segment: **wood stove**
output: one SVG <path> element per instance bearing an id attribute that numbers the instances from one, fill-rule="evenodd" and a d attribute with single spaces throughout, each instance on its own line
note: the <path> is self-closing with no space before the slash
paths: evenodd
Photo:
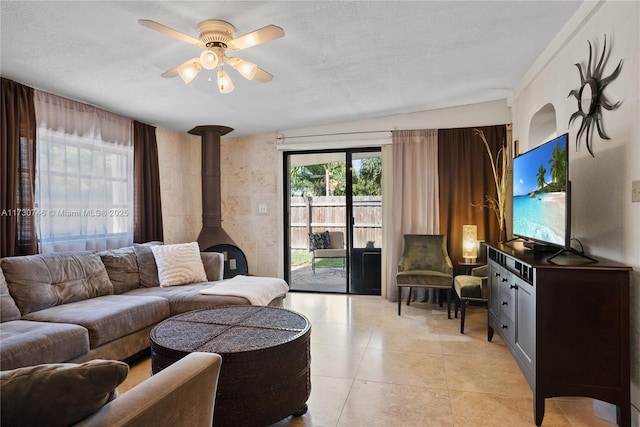
<path id="1" fill-rule="evenodd" d="M 231 244 L 217 244 L 205 249 L 204 252 L 218 252 L 224 254 L 224 273 L 223 278 L 225 279 L 234 277 L 238 275 L 248 275 L 248 265 L 246 257 L 242 250 L 238 246 Z"/>
<path id="2" fill-rule="evenodd" d="M 224 278 L 230 278 L 240 274 L 248 275 L 248 265 L 246 256 L 222 227 L 221 208 L 221 182 L 220 151 L 220 137 L 232 131 L 230 127 L 214 125 L 196 126 L 190 130 L 190 134 L 201 136 L 202 152 L 202 164 L 201 168 L 202 184 L 202 217 L 203 227 L 197 240 L 201 250 L 207 252 L 220 252 L 224 254 Z"/>

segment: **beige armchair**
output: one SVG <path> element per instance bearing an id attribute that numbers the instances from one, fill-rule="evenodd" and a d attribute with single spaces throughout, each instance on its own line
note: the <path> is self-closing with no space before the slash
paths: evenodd
<path id="1" fill-rule="evenodd" d="M 398 290 L 398 315 L 401 314 L 402 287 L 410 287 L 407 299 L 407 305 L 410 304 L 412 287 L 446 290 L 448 318 L 451 318 L 451 296 L 453 280 L 453 266 L 447 251 L 447 242 L 446 235 L 426 235 L 406 234 L 404 238 L 403 254 L 399 261 L 396 278 Z"/>
<path id="2" fill-rule="evenodd" d="M 74 425 L 85 427 L 144 427 L 149 426 L 160 427 L 187 426 L 210 427 L 213 421 L 214 405 L 222 359 L 220 355 L 213 353 L 195 352 L 189 354 L 155 375 L 105 405 L 96 413 Z"/>
<path id="3" fill-rule="evenodd" d="M 327 231 L 328 234 L 331 248 L 328 249 L 324 248 L 311 248 L 312 252 L 312 271 L 315 276 L 316 263 L 316 259 L 323 258 L 341 258 L 343 263 L 341 267 L 345 268 L 346 252 L 343 232 L 338 231 Z"/>

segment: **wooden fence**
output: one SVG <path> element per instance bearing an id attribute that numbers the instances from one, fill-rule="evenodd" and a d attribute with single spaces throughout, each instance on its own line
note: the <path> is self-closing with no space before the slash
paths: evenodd
<path id="1" fill-rule="evenodd" d="M 346 196 L 316 196 L 309 198 L 298 196 L 293 196 L 290 202 L 290 225 L 291 249 L 298 251 L 309 251 L 309 245 L 308 232 L 342 231 L 346 237 L 347 220 L 346 215 Z M 354 247 L 365 247 L 368 242 L 374 242 L 374 247 L 380 247 L 382 239 L 382 196 L 354 196 L 353 200 L 354 234 Z"/>

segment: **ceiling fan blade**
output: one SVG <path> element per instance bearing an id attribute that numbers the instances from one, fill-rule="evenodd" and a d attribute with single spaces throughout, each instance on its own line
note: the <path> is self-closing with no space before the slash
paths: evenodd
<path id="1" fill-rule="evenodd" d="M 228 47 L 235 50 L 241 50 L 267 42 L 284 36 L 284 30 L 277 26 L 273 25 L 269 25 L 234 39 L 229 42 Z"/>
<path id="2" fill-rule="evenodd" d="M 177 66 L 173 68 L 169 70 L 168 70 L 161 74 L 161 76 L 165 78 L 169 78 L 178 76 L 178 67 L 180 66 Z"/>
<path id="3" fill-rule="evenodd" d="M 272 80 L 273 79 L 273 75 L 266 71 L 258 67 L 254 80 L 256 80 L 262 82 L 268 82 Z"/>
<path id="4" fill-rule="evenodd" d="M 153 20 L 139 19 L 138 22 L 141 25 L 145 27 L 156 31 L 172 37 L 187 43 L 193 45 L 203 48 L 206 46 L 199 40 L 176 30 L 154 21 Z"/>

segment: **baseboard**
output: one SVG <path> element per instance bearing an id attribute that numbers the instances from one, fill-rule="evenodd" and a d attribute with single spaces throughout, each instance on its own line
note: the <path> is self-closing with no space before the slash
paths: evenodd
<path id="1" fill-rule="evenodd" d="M 593 406 L 595 415 L 614 424 L 618 423 L 617 422 L 616 411 L 616 406 L 602 401 L 594 400 Z M 632 405 L 631 408 L 631 427 L 640 427 L 640 411 Z"/>
<path id="2" fill-rule="evenodd" d="M 615 405 L 603 401 L 595 400 L 594 398 L 593 403 L 594 414 L 600 418 L 601 418 L 616 425 L 617 422 L 617 409 Z"/>

